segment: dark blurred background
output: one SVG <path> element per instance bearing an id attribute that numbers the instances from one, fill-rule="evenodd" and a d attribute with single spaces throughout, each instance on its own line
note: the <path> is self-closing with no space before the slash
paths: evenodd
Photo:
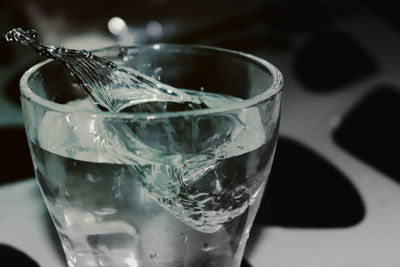
<path id="1" fill-rule="evenodd" d="M 308 31 L 319 30 L 327 26 L 332 19 L 341 16 L 351 15 L 358 6 L 352 1 L 340 1 L 326 0 L 320 1 L 268 0 L 232 1 L 222 0 L 188 1 L 181 0 L 113 1 L 51 1 L 47 0 L 35 1 L 22 0 L 12 2 L 2 3 L 1 12 L 1 29 L 2 33 L 13 27 L 34 28 L 40 32 L 42 40 L 53 43 L 64 43 L 70 38 L 74 39 L 83 36 L 87 39 L 102 38 L 106 41 L 132 42 L 139 43 L 158 42 L 197 43 L 215 45 L 247 50 L 261 47 L 266 50 L 270 47 L 283 49 L 287 47 L 293 34 Z M 93 44 L 90 46 L 101 46 L 101 42 L 97 40 L 98 44 Z"/>

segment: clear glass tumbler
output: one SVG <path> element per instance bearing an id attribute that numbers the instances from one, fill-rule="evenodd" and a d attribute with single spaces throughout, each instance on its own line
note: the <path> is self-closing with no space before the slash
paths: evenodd
<path id="1" fill-rule="evenodd" d="M 69 266 L 182 267 L 236 267 L 240 266 L 246 242 L 269 175 L 277 140 L 280 111 L 282 76 L 276 68 L 266 61 L 248 54 L 210 47 L 159 44 L 146 46 L 124 47 L 111 47 L 94 51 L 97 55 L 134 68 L 163 82 L 205 99 L 210 108 L 186 111 L 176 109 L 166 112 L 126 112 L 115 113 L 99 111 L 91 105 L 88 97 L 65 68 L 55 61 L 48 60 L 34 66 L 25 73 L 20 82 L 22 105 L 27 135 L 37 180 L 45 202 L 59 235 Z"/>

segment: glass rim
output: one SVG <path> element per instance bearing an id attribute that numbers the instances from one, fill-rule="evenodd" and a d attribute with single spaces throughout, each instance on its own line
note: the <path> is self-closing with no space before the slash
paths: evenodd
<path id="1" fill-rule="evenodd" d="M 78 113 L 82 115 L 86 114 L 98 117 L 114 119 L 152 119 L 176 117 L 189 116 L 208 115 L 232 112 L 256 105 L 273 97 L 281 91 L 283 86 L 283 78 L 279 69 L 266 60 L 250 54 L 228 49 L 202 45 L 191 45 L 169 44 L 158 43 L 160 44 L 123 46 L 119 45 L 115 45 L 93 50 L 94 53 L 119 48 L 133 49 L 148 48 L 157 50 L 162 49 L 180 49 L 184 48 L 189 49 L 206 50 L 223 54 L 227 54 L 250 62 L 263 67 L 271 73 L 272 79 L 272 84 L 261 93 L 250 98 L 236 103 L 219 107 L 195 110 L 152 113 L 126 113 L 105 111 L 76 110 L 76 107 L 66 105 L 50 101 L 34 93 L 28 85 L 29 78 L 43 66 L 55 60 L 48 59 L 34 65 L 25 72 L 22 76 L 19 83 L 21 96 L 28 100 L 48 109 L 59 113 L 74 114 Z"/>

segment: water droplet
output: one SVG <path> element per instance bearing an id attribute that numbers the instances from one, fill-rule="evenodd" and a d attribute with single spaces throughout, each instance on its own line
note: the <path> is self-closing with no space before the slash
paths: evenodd
<path id="1" fill-rule="evenodd" d="M 127 27 L 128 28 L 126 23 L 122 18 L 118 17 L 112 17 L 108 22 L 107 27 L 108 25 L 108 30 L 113 34 L 118 36 L 122 34 L 127 31 Z"/>
<path id="2" fill-rule="evenodd" d="M 103 179 L 99 176 L 96 176 L 91 173 L 87 173 L 86 176 L 86 180 L 92 183 L 96 183 L 102 180 Z"/>
<path id="3" fill-rule="evenodd" d="M 216 248 L 215 246 L 211 246 L 206 242 L 205 244 L 204 242 L 202 249 L 204 252 L 208 252 L 215 249 Z"/>
<path id="4" fill-rule="evenodd" d="M 151 21 L 147 24 L 146 29 L 146 33 L 149 37 L 156 38 L 161 37 L 161 36 L 163 32 L 163 28 L 161 24 L 159 22 L 155 21 Z"/>
<path id="5" fill-rule="evenodd" d="M 182 236 L 184 244 L 185 243 L 187 243 L 188 239 L 187 235 L 183 233 L 179 234 Z"/>
<path id="6" fill-rule="evenodd" d="M 99 210 L 95 210 L 94 213 L 101 216 L 110 215 L 114 214 L 118 211 L 117 210 L 111 207 L 106 207 L 104 208 L 103 208 Z"/>
<path id="7" fill-rule="evenodd" d="M 158 255 L 156 252 L 152 254 L 150 254 L 150 257 L 156 265 L 158 265 L 158 261 L 157 260 Z"/>
<path id="8" fill-rule="evenodd" d="M 94 224 L 96 220 L 94 216 L 90 213 L 89 212 L 85 212 L 81 214 L 81 221 L 85 223 L 86 224 Z"/>

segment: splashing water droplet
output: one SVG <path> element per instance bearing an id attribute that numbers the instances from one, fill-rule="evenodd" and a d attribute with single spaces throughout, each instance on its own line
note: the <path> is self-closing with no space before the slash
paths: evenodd
<path id="1" fill-rule="evenodd" d="M 156 265 L 158 265 L 158 261 L 157 258 L 158 256 L 156 252 L 152 254 L 151 253 L 150 257 L 153 261 L 155 264 Z"/>
<path id="2" fill-rule="evenodd" d="M 8 42 L 15 42 L 32 47 L 39 54 L 46 57 L 51 58 L 61 63 L 67 67 L 85 90 L 92 98 L 101 110 L 105 110 L 117 112 L 123 111 L 135 111 L 129 108 L 137 104 L 152 103 L 174 103 L 179 105 L 178 110 L 191 110 L 207 108 L 207 106 L 198 98 L 188 95 L 183 91 L 162 83 L 155 79 L 125 66 L 119 66 L 112 62 L 97 56 L 88 51 L 84 50 L 67 49 L 62 47 L 48 46 L 41 44 L 37 38 L 37 33 L 34 29 L 26 31 L 20 28 L 16 28 L 8 32 L 5 37 Z M 126 50 L 121 49 L 121 54 L 126 54 Z M 152 109 L 143 109 L 143 108 L 138 111 L 148 111 Z M 156 110 L 162 112 L 166 110 Z"/>

